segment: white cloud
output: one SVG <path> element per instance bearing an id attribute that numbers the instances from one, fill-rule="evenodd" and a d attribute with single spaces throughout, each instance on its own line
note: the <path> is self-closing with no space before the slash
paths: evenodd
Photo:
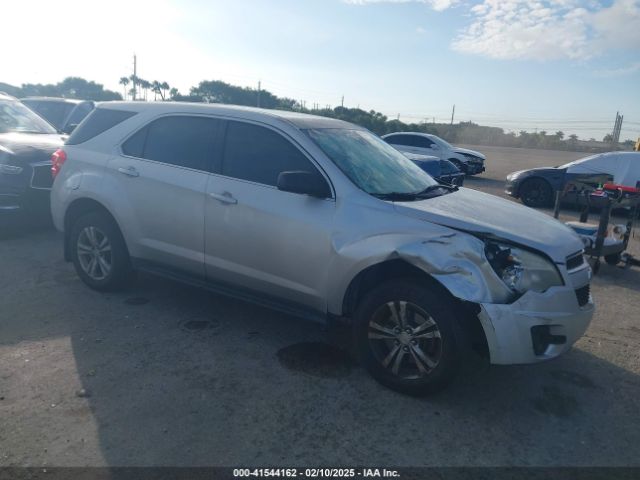
<path id="1" fill-rule="evenodd" d="M 356 5 L 364 5 L 386 3 L 422 3 L 427 5 L 433 9 L 437 11 L 442 11 L 447 9 L 457 4 L 460 0 L 342 0 L 346 3 Z"/>
<path id="2" fill-rule="evenodd" d="M 607 8 L 597 1 L 561 0 L 483 0 L 483 2 L 471 8 L 472 22 L 452 43 L 452 48 L 457 51 L 485 56 L 498 59 L 520 59 L 551 60 L 558 59 L 587 60 L 600 55 L 611 49 L 640 50 L 640 0 L 615 0 Z"/>

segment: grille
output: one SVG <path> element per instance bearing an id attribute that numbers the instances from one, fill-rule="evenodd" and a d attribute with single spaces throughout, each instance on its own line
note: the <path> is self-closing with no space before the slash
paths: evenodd
<path id="1" fill-rule="evenodd" d="M 590 285 L 588 284 L 584 286 L 575 290 L 576 295 L 579 306 L 583 306 L 587 304 L 589 302 L 590 292 Z"/>
<path id="2" fill-rule="evenodd" d="M 577 268 L 584 264 L 584 257 L 582 253 L 580 253 L 573 256 L 567 258 L 566 263 L 567 270 L 572 270 Z"/>
<path id="3" fill-rule="evenodd" d="M 43 165 L 33 165 L 33 173 L 31 183 L 31 188 L 47 189 L 51 188 L 53 182 L 51 172 L 51 165 L 52 164 L 48 163 Z"/>

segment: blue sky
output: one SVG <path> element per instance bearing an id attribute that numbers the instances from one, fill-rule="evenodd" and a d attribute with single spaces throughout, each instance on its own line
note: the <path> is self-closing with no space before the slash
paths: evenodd
<path id="1" fill-rule="evenodd" d="M 185 1 L 159 0 L 152 2 L 111 1 L 109 9 L 78 0 L 63 0 L 56 2 L 15 2 L 4 8 L 17 18 L 37 9 L 41 13 L 26 32 L 18 21 L 0 31 L 1 44 L 15 46 L 3 63 L 0 81 L 16 84 L 55 82 L 67 75 L 79 75 L 120 91 L 117 79 L 130 73 L 132 52 L 138 55 L 139 75 L 149 80 L 166 81 L 185 93 L 202 79 L 219 79 L 244 86 L 261 84 L 275 93 L 306 101 L 307 107 L 315 103 L 336 106 L 345 95 L 345 105 L 378 110 L 406 121 L 443 121 L 450 118 L 452 105 L 456 105 L 456 121 L 470 120 L 514 130 L 557 130 L 600 139 L 612 129 L 616 110 L 625 115 L 622 138 L 635 138 L 640 135 L 640 0 L 420 0 L 289 0 Z M 51 25 L 76 25 L 60 37 L 52 33 Z M 78 43 L 66 34 L 75 31 Z M 70 53 L 52 56 L 51 51 Z"/>

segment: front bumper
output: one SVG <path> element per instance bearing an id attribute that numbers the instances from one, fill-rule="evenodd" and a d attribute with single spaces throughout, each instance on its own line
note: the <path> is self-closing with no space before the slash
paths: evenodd
<path id="1" fill-rule="evenodd" d="M 485 168 L 484 163 L 474 162 L 468 162 L 465 164 L 466 168 L 466 173 L 470 175 L 478 174 L 484 172 Z"/>
<path id="2" fill-rule="evenodd" d="M 517 197 L 517 182 L 514 180 L 506 178 L 508 179 L 505 182 L 505 193 L 511 196 L 516 197 Z"/>
<path id="3" fill-rule="evenodd" d="M 518 364 L 533 363 L 554 358 L 567 351 L 587 330 L 595 310 L 593 300 L 590 294 L 587 304 L 579 305 L 576 290 L 567 286 L 551 288 L 544 293 L 528 292 L 512 304 L 481 304 L 478 316 L 484 330 L 490 353 L 490 361 L 494 364 Z M 540 330 L 553 339 L 551 343 L 540 346 L 539 339 Z"/>

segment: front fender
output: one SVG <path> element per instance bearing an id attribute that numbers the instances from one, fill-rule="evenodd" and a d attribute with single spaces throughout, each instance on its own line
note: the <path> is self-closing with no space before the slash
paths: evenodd
<path id="1" fill-rule="evenodd" d="M 437 281 L 455 297 L 467 301 L 478 303 L 506 303 L 512 294 L 495 273 L 485 257 L 483 241 L 471 235 L 444 227 L 434 227 L 433 232 L 422 232 L 419 237 L 415 235 L 383 235 L 362 239 L 336 249 L 338 264 L 333 265 L 334 274 L 331 278 L 337 278 L 341 281 L 334 282 L 329 291 L 329 312 L 342 315 L 343 300 L 349 286 L 358 274 L 368 268 L 392 260 L 401 259 L 425 272 Z"/>
<path id="2" fill-rule="evenodd" d="M 509 300 L 511 293 L 502 281 L 495 273 L 484 254 L 484 242 L 477 238 L 461 232 L 449 234 L 399 246 L 393 253 L 398 257 L 423 270 L 439 282 L 454 296 L 462 300 L 478 303 L 503 303 Z"/>

